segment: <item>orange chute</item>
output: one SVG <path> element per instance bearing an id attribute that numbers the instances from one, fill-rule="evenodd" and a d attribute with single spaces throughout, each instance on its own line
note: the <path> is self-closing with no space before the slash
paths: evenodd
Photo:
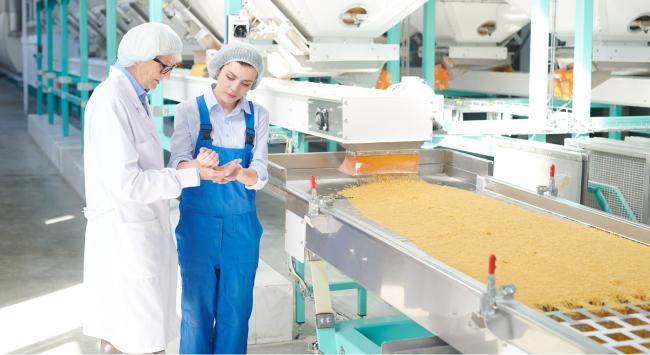
<path id="1" fill-rule="evenodd" d="M 391 81 L 391 77 L 390 73 L 386 70 L 382 69 L 380 73 L 376 82 L 375 88 L 384 90 L 390 86 L 392 82 Z"/>
<path id="2" fill-rule="evenodd" d="M 448 84 L 449 74 L 447 70 L 440 64 L 436 64 L 434 68 L 434 90 L 444 90 L 448 88 Z"/>
<path id="3" fill-rule="evenodd" d="M 572 69 L 559 69 L 554 71 L 554 96 L 562 99 L 563 100 L 569 100 L 572 98 L 573 80 L 573 73 Z"/>

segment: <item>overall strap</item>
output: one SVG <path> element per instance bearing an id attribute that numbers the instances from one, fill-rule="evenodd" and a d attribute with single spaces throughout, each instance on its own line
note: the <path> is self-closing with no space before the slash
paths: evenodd
<path id="1" fill-rule="evenodd" d="M 200 127 L 194 152 L 195 159 L 198 154 L 202 141 L 208 141 L 208 144 L 211 144 L 211 136 L 212 126 L 210 122 L 209 110 L 208 109 L 203 95 L 196 97 L 196 100 L 199 112 L 200 123 Z"/>
<path id="2" fill-rule="evenodd" d="M 253 103 L 249 101 L 250 113 L 251 114 L 245 113 L 246 134 L 245 145 L 248 146 L 250 145 L 251 149 L 254 145 L 255 138 L 254 119 L 254 107 Z"/>
<path id="3" fill-rule="evenodd" d="M 255 122 L 254 115 L 254 107 L 253 102 L 249 101 L 250 114 L 244 112 L 245 116 L 245 123 L 246 127 L 245 136 L 245 144 L 244 161 L 245 167 L 249 167 L 252 157 L 252 149 L 254 145 L 255 139 L 255 131 L 254 126 Z"/>

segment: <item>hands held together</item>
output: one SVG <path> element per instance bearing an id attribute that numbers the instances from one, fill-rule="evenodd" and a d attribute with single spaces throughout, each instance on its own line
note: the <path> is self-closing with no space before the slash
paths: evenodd
<path id="1" fill-rule="evenodd" d="M 219 156 L 215 151 L 202 147 L 199 152 L 195 160 L 192 161 L 179 164 L 179 168 L 187 168 L 191 167 L 199 169 L 199 172 L 201 180 L 211 180 L 216 183 L 224 184 L 237 179 L 241 176 L 243 169 L 241 165 L 241 159 L 235 159 L 219 167 Z"/>

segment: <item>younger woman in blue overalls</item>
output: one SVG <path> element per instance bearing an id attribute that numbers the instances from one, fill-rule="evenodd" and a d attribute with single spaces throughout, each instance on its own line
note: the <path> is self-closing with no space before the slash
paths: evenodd
<path id="1" fill-rule="evenodd" d="M 262 229 L 256 213 L 255 199 L 256 191 L 262 188 L 268 180 L 267 164 L 268 114 L 265 109 L 246 100 L 245 94 L 259 84 L 263 71 L 262 55 L 253 47 L 242 43 L 225 45 L 209 63 L 208 72 L 218 81 L 202 95 L 182 103 L 177 107 L 171 144 L 170 166 L 181 168 L 195 157 L 203 147 L 218 152 L 218 165 L 225 166 L 223 178 L 217 182 L 203 180 L 199 187 L 185 189 L 181 196 L 179 224 L 176 229 L 177 245 L 182 283 L 182 311 L 180 353 L 245 353 L 247 349 L 248 322 L 252 308 L 254 279 L 259 257 L 259 246 Z"/>

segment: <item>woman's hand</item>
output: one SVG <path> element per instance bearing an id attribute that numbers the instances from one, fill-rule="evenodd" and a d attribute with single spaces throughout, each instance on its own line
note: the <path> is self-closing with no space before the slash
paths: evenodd
<path id="1" fill-rule="evenodd" d="M 214 168 L 200 167 L 199 170 L 200 179 L 203 180 L 211 180 L 214 182 L 222 183 L 221 182 L 224 178 L 224 172 L 223 170 L 219 171 L 212 169 Z"/>
<path id="2" fill-rule="evenodd" d="M 201 167 L 209 168 L 213 168 L 217 166 L 219 162 L 219 158 L 218 154 L 214 151 L 205 147 L 201 147 L 199 153 L 194 161 Z"/>
<path id="3" fill-rule="evenodd" d="M 225 184 L 232 181 L 236 180 L 241 174 L 243 169 L 240 164 L 242 159 L 235 159 L 225 164 L 221 167 L 222 169 L 223 177 L 214 181 L 221 184 Z"/>

